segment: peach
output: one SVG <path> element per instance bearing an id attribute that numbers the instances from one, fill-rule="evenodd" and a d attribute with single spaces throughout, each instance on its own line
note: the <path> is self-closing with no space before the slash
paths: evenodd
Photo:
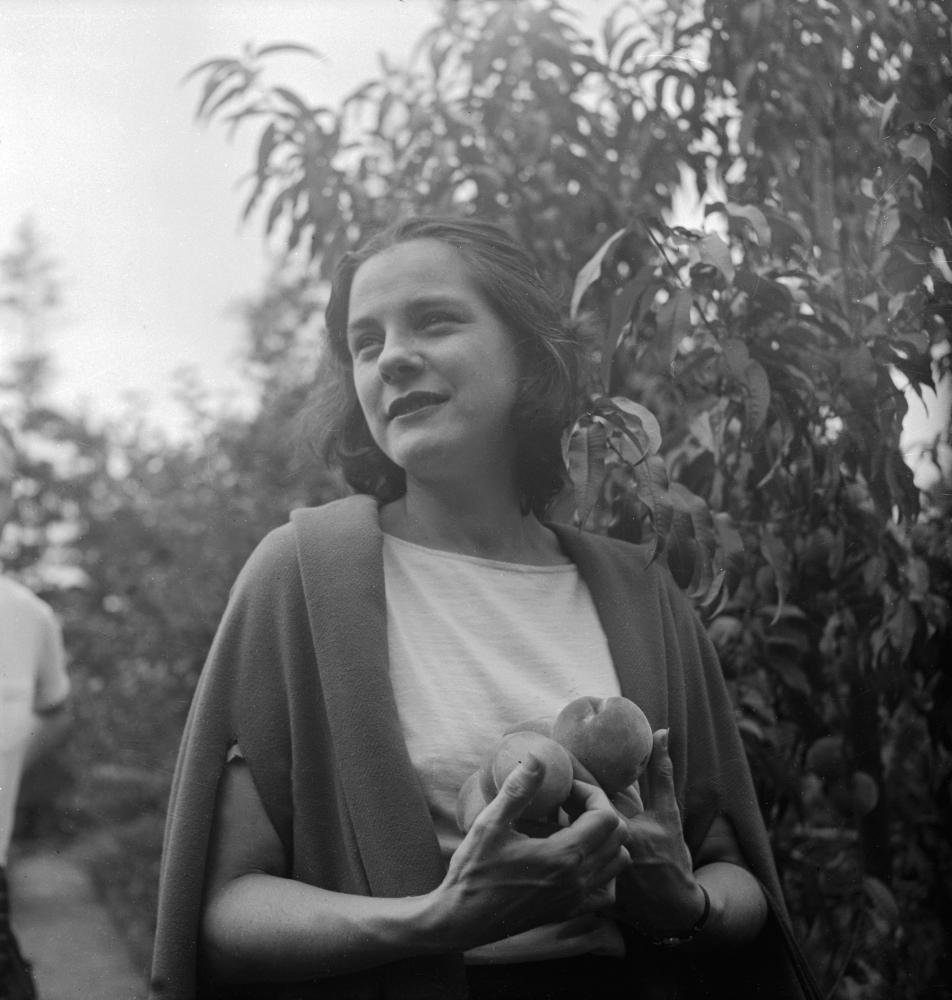
<path id="1" fill-rule="evenodd" d="M 573 767 L 571 759 L 563 746 L 541 733 L 531 730 L 522 730 L 504 735 L 494 746 L 480 771 L 480 789 L 487 798 L 492 798 L 512 771 L 532 755 L 542 764 L 544 771 L 542 785 L 530 801 L 522 814 L 525 819 L 542 821 L 551 818 L 570 794 L 573 780 Z"/>
<path id="2" fill-rule="evenodd" d="M 584 696 L 569 702 L 556 717 L 553 728 L 553 738 L 568 750 L 595 779 L 608 794 L 619 793 L 638 779 L 650 756 L 653 742 L 651 725 L 641 708 L 627 698 L 619 696 L 604 698 Z"/>
<path id="3" fill-rule="evenodd" d="M 521 722 L 505 730 L 503 735 L 509 735 L 517 732 L 526 731 L 534 731 L 550 738 L 552 737 L 553 723 L 553 718 L 547 717 L 536 717 L 531 719 Z"/>
<path id="4" fill-rule="evenodd" d="M 811 744 L 806 754 L 805 761 L 806 770 L 826 781 L 834 781 L 844 776 L 847 771 L 847 762 L 843 738 L 837 735 L 830 735 L 821 737 Z"/>

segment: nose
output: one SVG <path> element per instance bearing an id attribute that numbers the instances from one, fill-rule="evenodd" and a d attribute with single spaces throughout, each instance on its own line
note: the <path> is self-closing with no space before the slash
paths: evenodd
<path id="1" fill-rule="evenodd" d="M 405 337 L 395 334 L 386 336 L 385 342 L 377 358 L 378 371 L 382 380 L 385 384 L 391 384 L 401 379 L 418 373 L 424 366 L 423 360 Z"/>

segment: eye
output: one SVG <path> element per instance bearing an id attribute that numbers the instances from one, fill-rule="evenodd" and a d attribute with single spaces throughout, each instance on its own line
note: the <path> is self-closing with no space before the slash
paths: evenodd
<path id="1" fill-rule="evenodd" d="M 379 335 L 371 333 L 362 333 L 353 340 L 350 346 L 350 352 L 353 359 L 365 359 L 373 356 L 380 350 L 381 338 Z"/>
<path id="2" fill-rule="evenodd" d="M 457 316 L 445 310 L 429 310 L 421 316 L 420 323 L 420 328 L 427 329 L 448 325 L 458 322 Z"/>

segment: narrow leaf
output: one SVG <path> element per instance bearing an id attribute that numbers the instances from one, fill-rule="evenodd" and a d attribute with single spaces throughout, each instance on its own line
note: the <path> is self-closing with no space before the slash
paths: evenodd
<path id="1" fill-rule="evenodd" d="M 952 262 L 947 258 L 944 250 L 937 246 L 932 248 L 930 255 L 930 259 L 934 265 L 939 271 L 945 281 L 952 283 Z"/>
<path id="2" fill-rule="evenodd" d="M 220 67 L 209 75 L 203 87 L 202 94 L 195 112 L 195 118 L 201 120 L 208 117 L 206 108 L 214 95 L 225 82 L 236 74 L 240 74 L 244 71 L 239 63 L 234 62 L 231 68 Z"/>
<path id="3" fill-rule="evenodd" d="M 745 342 L 736 338 L 730 338 L 722 343 L 722 354 L 727 371 L 730 376 L 738 380 L 743 380 L 746 369 L 750 360 L 749 351 Z"/>
<path id="4" fill-rule="evenodd" d="M 714 575 L 714 562 L 717 546 L 714 518 L 710 509 L 705 501 L 678 482 L 671 482 L 669 491 L 674 507 L 687 513 L 691 523 L 691 535 L 696 542 L 695 563 L 690 584 L 690 596 L 699 597 L 705 593 L 711 585 Z"/>
<path id="5" fill-rule="evenodd" d="M 681 340 L 691 333 L 690 315 L 693 298 L 690 289 L 680 288 L 659 308 L 657 316 L 658 338 L 661 356 L 669 367 L 673 361 Z"/>
<path id="6" fill-rule="evenodd" d="M 723 512 L 718 512 L 714 517 L 715 530 L 717 535 L 718 549 L 717 563 L 727 572 L 731 586 L 740 578 L 744 570 L 745 562 L 745 551 L 743 538 L 733 524 L 729 515 Z"/>
<path id="7" fill-rule="evenodd" d="M 603 260 L 610 249 L 628 229 L 622 228 L 614 233 L 598 250 L 579 272 L 575 282 L 570 307 L 570 315 L 575 318 L 582 298 L 587 289 L 600 277 Z"/>
<path id="8" fill-rule="evenodd" d="M 694 578 L 699 552 L 690 515 L 677 500 L 675 494 L 668 492 L 672 499 L 672 508 L 673 514 L 671 528 L 667 536 L 665 549 L 667 564 L 678 586 L 683 590 L 688 591 Z"/>
<path id="9" fill-rule="evenodd" d="M 287 88 L 283 87 L 274 87 L 273 92 L 282 98 L 299 112 L 302 116 L 310 116 L 311 110 L 307 104 L 295 93 Z"/>
<path id="10" fill-rule="evenodd" d="M 734 267 L 729 248 L 720 236 L 715 233 L 709 233 L 698 242 L 697 249 L 702 262 L 716 267 L 724 276 L 729 283 L 733 283 L 734 275 Z"/>
<path id="11" fill-rule="evenodd" d="M 267 169 L 271 154 L 274 148 L 278 134 L 275 123 L 272 121 L 267 125 L 262 134 L 260 140 L 257 154 L 256 173 L 259 181 L 263 180 L 267 174 Z"/>
<path id="12" fill-rule="evenodd" d="M 763 530 L 760 547 L 762 555 L 773 571 L 775 584 L 777 591 L 777 610 L 770 624 L 775 624 L 781 616 L 786 597 L 789 592 L 792 575 L 792 562 L 790 554 L 785 544 L 771 524 L 766 524 Z"/>
<path id="13" fill-rule="evenodd" d="M 771 390 L 768 376 L 762 365 L 755 360 L 751 360 L 746 367 L 744 377 L 744 383 L 747 391 L 746 410 L 748 435 L 752 436 L 761 430 L 766 420 L 771 398 Z"/>
<path id="14" fill-rule="evenodd" d="M 894 91 L 889 100 L 883 104 L 880 119 L 880 138 L 883 138 L 887 133 L 888 126 L 893 113 L 898 103 L 898 97 Z"/>
<path id="15" fill-rule="evenodd" d="M 789 289 L 779 282 L 761 276 L 747 269 L 739 268 L 735 273 L 734 282 L 735 286 L 745 292 L 751 299 L 773 312 L 787 312 L 793 300 Z"/>
<path id="16" fill-rule="evenodd" d="M 885 462 L 885 476 L 892 501 L 898 509 L 901 517 L 911 522 L 917 517 L 920 507 L 919 490 L 915 483 L 913 472 L 900 452 L 890 452 L 887 456 Z"/>
<path id="17" fill-rule="evenodd" d="M 659 455 L 652 455 L 631 469 L 637 495 L 647 508 L 650 514 L 659 554 L 664 549 L 670 532 L 673 515 L 673 507 L 668 492 L 668 477 L 664 461 Z"/>
<path id="18" fill-rule="evenodd" d="M 646 267 L 642 269 L 634 279 L 626 284 L 612 296 L 610 310 L 610 319 L 602 347 L 601 372 L 601 382 L 605 389 L 609 388 L 611 371 L 614 355 L 620 341 L 622 332 L 628 323 L 637 300 L 644 290 L 652 272 L 651 268 Z"/>
<path id="19" fill-rule="evenodd" d="M 257 56 L 262 56 L 280 52 L 296 52 L 306 54 L 318 59 L 325 58 L 322 53 L 310 46 L 299 43 L 286 42 L 284 43 L 271 43 L 257 50 Z"/>
<path id="20" fill-rule="evenodd" d="M 891 243 L 899 231 L 901 224 L 899 210 L 893 206 L 884 211 L 880 212 L 877 219 L 874 241 L 874 249 L 878 251 L 883 249 Z"/>
<path id="21" fill-rule="evenodd" d="M 641 450 L 644 456 L 656 454 L 660 449 L 662 441 L 662 434 L 659 422 L 653 413 L 645 407 L 625 397 L 615 396 L 610 400 L 618 410 L 622 412 L 625 432 Z"/>
<path id="22" fill-rule="evenodd" d="M 208 119 L 212 118 L 216 112 L 226 104 L 247 91 L 248 85 L 247 79 L 235 85 L 222 93 L 212 102 L 208 104 L 204 111 L 204 117 Z"/>
<path id="23" fill-rule="evenodd" d="M 729 591 L 727 585 L 727 573 L 722 569 L 716 572 L 707 591 L 696 599 L 705 617 L 712 618 L 721 612 L 729 597 Z"/>
<path id="24" fill-rule="evenodd" d="M 741 219 L 748 223 L 755 233 L 761 246 L 768 247 L 771 241 L 771 229 L 763 212 L 754 205 L 742 205 L 735 203 L 727 203 L 726 208 L 727 213 L 730 217 Z"/>
<path id="25" fill-rule="evenodd" d="M 586 425 L 576 427 L 570 438 L 568 448 L 568 471 L 574 489 L 576 500 L 576 507 L 580 525 L 584 526 L 597 502 L 605 476 L 605 462 L 607 451 L 607 435 L 605 425 L 598 420 Z"/>
<path id="26" fill-rule="evenodd" d="M 241 64 L 233 58 L 229 58 L 220 57 L 206 60 L 195 66 L 184 75 L 181 82 L 184 83 L 203 71 L 210 68 L 215 67 L 217 73 L 222 70 L 227 66 L 231 65 L 236 67 Z"/>

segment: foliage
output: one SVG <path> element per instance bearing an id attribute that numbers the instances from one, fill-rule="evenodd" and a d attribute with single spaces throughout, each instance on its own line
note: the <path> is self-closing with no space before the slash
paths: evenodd
<path id="1" fill-rule="evenodd" d="M 245 373 L 254 406 L 251 413 L 229 413 L 214 405 L 196 379 L 183 375 L 180 396 L 191 432 L 177 441 L 151 428 L 145 415 L 134 409 L 97 428 L 84 416 L 64 413 L 47 403 L 46 378 L 24 378 L 23 353 L 35 359 L 32 374 L 49 371 L 42 338 L 25 334 L 44 330 L 60 297 L 57 271 L 39 239 L 17 240 L 14 251 L 0 258 L 0 284 L 13 328 L 24 335 L 21 350 L 13 353 L 10 377 L 0 385 L 0 416 L 13 430 L 18 449 L 14 511 L 2 537 L 3 571 L 16 575 L 54 606 L 63 624 L 74 696 L 75 727 L 65 751 L 23 777 L 17 830 L 19 837 L 82 837 L 79 848 L 129 938 L 138 962 L 146 969 L 153 927 L 161 835 L 175 755 L 194 685 L 236 575 L 255 544 L 294 507 L 319 502 L 338 492 L 338 484 L 300 452 L 298 427 L 317 363 L 312 317 L 320 305 L 309 284 L 272 276 L 263 295 L 240 312 L 247 334 Z"/>
<path id="2" fill-rule="evenodd" d="M 943 983 L 952 857 L 941 835 L 950 820 L 949 580 L 951 567 L 947 501 L 938 492 L 923 502 L 900 448 L 907 391 L 920 392 L 948 374 L 952 281 L 949 14 L 929 0 L 819 0 L 618 6 L 594 41 L 583 36 L 563 4 L 541 0 L 478 3 L 449 1 L 407 67 L 389 67 L 333 110 L 263 80 L 268 49 L 205 64 L 199 118 L 262 125 L 245 212 L 264 211 L 266 231 L 293 248 L 306 244 L 316 275 L 326 275 L 344 245 L 403 212 L 448 210 L 504 220 L 530 247 L 567 302 L 600 318 L 589 407 L 565 444 L 580 520 L 647 545 L 710 615 L 797 925 L 832 996 L 914 997 Z M 701 195 L 704 216 L 680 226 L 669 210 L 681 186 L 690 180 Z"/>

